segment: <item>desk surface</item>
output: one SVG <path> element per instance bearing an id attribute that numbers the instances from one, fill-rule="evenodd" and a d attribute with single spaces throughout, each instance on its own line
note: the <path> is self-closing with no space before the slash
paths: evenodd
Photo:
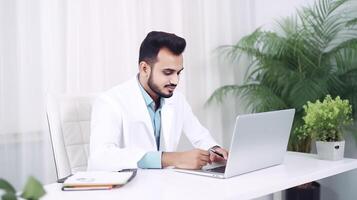
<path id="1" fill-rule="evenodd" d="M 123 187 L 111 190 L 93 191 L 69 191 L 65 192 L 61 191 L 61 184 L 55 183 L 44 186 L 48 194 L 42 199 L 61 199 L 65 200 L 76 199 L 152 199 L 156 200 L 163 199 L 180 199 L 246 199 L 250 199 L 266 195 L 305 183 L 317 180 L 355 169 L 357 168 L 357 159 L 345 159 L 338 161 L 328 161 L 316 159 L 316 155 L 288 152 L 282 165 L 272 167 L 245 174 L 227 179 L 217 179 L 208 177 L 179 173 L 169 169 L 161 170 L 138 170 L 137 176 L 129 183 Z"/>

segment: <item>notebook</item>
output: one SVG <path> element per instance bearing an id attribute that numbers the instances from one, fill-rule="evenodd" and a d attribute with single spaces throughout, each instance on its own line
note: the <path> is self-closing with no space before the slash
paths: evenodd
<path id="1" fill-rule="evenodd" d="M 135 175 L 136 171 L 113 172 L 103 171 L 87 171 L 83 172 L 78 172 L 71 176 L 66 179 L 63 184 L 62 190 L 66 191 L 87 190 L 95 190 L 110 189 L 122 186 L 131 180 Z"/>

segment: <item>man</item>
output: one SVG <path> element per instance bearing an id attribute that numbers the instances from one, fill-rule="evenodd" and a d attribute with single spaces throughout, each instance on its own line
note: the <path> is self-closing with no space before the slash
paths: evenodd
<path id="1" fill-rule="evenodd" d="M 199 122 L 192 112 L 190 107 L 181 93 L 174 91 L 179 81 L 180 75 L 183 69 L 183 58 L 182 53 L 185 49 L 186 43 L 184 39 L 173 34 L 154 31 L 149 33 L 141 44 L 139 56 L 139 74 L 132 79 L 113 88 L 99 96 L 93 106 L 91 124 L 89 170 L 118 170 L 126 168 L 162 168 L 170 166 L 186 169 L 199 169 L 208 163 L 226 160 L 228 155 L 226 150 L 218 146 L 207 130 Z M 175 152 L 182 132 L 183 131 L 196 149 L 184 152 Z"/>

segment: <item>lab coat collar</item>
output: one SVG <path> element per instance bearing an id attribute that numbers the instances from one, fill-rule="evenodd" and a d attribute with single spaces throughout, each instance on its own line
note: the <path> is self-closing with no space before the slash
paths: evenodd
<path id="1" fill-rule="evenodd" d="M 150 139 L 153 147 L 156 149 L 156 142 L 154 134 L 154 130 L 151 121 L 148 109 L 144 99 L 140 90 L 136 76 L 131 79 L 124 85 L 126 93 L 127 94 L 123 94 L 125 99 L 125 108 L 130 109 L 128 112 L 130 115 L 131 120 L 129 121 L 135 121 L 144 123 L 147 130 L 149 130 L 145 132 L 145 134 L 149 134 L 148 136 Z"/>

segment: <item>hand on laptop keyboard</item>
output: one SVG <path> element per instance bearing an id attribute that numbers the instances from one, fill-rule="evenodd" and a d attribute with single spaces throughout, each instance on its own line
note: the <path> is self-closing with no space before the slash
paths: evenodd
<path id="1" fill-rule="evenodd" d="M 215 162 L 225 162 L 227 160 L 228 156 L 228 151 L 218 146 L 215 146 L 209 149 L 210 155 L 210 163 Z"/>

